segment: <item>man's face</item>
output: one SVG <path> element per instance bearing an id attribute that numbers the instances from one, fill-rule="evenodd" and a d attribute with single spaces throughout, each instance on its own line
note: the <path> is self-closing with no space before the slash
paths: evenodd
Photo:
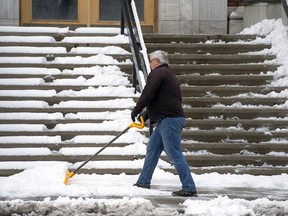
<path id="1" fill-rule="evenodd" d="M 160 63 L 159 59 L 158 58 L 154 58 L 150 60 L 150 66 L 153 71 Z"/>

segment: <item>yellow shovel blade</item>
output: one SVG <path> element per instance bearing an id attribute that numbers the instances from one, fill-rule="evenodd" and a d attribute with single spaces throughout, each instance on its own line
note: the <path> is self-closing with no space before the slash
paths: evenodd
<path id="1" fill-rule="evenodd" d="M 75 174 L 72 170 L 72 172 L 67 171 L 66 174 L 64 182 L 65 185 L 69 184 L 68 183 L 69 178 L 72 178 Z"/>

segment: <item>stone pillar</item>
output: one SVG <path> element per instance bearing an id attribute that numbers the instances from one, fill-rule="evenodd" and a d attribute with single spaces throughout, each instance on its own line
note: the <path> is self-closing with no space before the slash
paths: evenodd
<path id="1" fill-rule="evenodd" d="M 239 6 L 238 8 L 229 15 L 229 34 L 235 34 L 240 33 L 243 29 L 243 18 L 244 6 Z"/>
<path id="2" fill-rule="evenodd" d="M 0 3 L 0 25 L 3 26 L 19 26 L 19 0 L 1 0 Z"/>
<path id="3" fill-rule="evenodd" d="M 176 34 L 227 34 L 227 0 L 165 0 L 159 0 L 158 23 L 159 21 L 159 33 Z"/>
<path id="4" fill-rule="evenodd" d="M 250 26 L 255 24 L 265 19 L 276 19 L 281 18 L 281 8 L 282 6 L 280 2 L 276 3 L 260 2 L 261 3 L 250 4 L 246 5 L 244 9 L 243 23 L 243 27 L 246 28 L 250 27 Z"/>

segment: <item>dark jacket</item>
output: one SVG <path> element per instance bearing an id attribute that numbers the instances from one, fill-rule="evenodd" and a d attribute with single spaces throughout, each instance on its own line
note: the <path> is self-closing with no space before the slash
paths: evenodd
<path id="1" fill-rule="evenodd" d="M 183 109 L 181 105 L 182 101 L 180 89 L 180 84 L 173 72 L 169 67 L 168 64 L 163 64 L 152 70 L 148 77 L 146 85 L 133 111 L 134 113 L 138 114 L 146 107 L 151 122 L 154 123 L 166 117 L 185 117 Z"/>

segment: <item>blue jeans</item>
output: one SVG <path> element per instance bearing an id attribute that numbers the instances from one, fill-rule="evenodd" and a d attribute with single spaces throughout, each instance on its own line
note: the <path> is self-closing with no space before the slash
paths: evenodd
<path id="1" fill-rule="evenodd" d="M 143 168 L 139 177 L 137 183 L 144 186 L 150 186 L 153 173 L 156 167 L 161 154 L 163 150 L 164 150 L 171 164 L 174 165 L 179 177 L 182 184 L 182 188 L 186 191 L 196 191 L 196 187 L 193 179 L 188 165 L 185 158 L 182 153 L 181 146 L 181 133 L 183 128 L 185 124 L 185 117 L 169 118 L 167 117 L 158 122 L 157 125 L 152 134 L 147 145 L 147 150 Z"/>

